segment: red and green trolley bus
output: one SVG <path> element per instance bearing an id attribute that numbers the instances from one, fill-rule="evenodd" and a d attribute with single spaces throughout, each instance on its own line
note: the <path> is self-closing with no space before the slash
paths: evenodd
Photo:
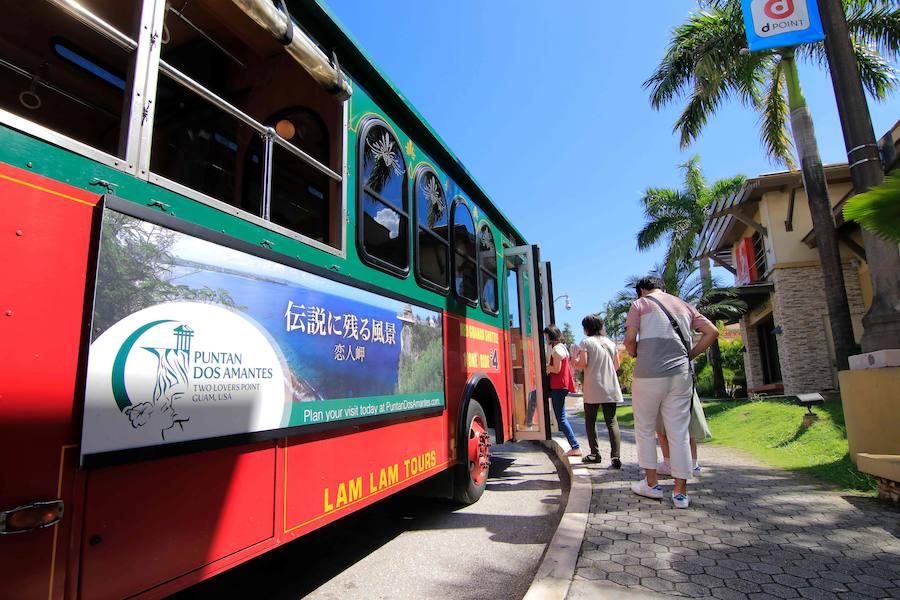
<path id="1" fill-rule="evenodd" d="M 321 527 L 353 511 L 426 479 L 461 502 L 475 502 L 485 488 L 491 440 L 545 439 L 548 433 L 541 329 L 552 313 L 549 267 L 488 197 L 445 144 L 319 2 L 255 0 L 38 0 L 24 4 L 5 0 L 0 34 L 0 348 L 0 597 L 21 599 L 163 597 Z"/>

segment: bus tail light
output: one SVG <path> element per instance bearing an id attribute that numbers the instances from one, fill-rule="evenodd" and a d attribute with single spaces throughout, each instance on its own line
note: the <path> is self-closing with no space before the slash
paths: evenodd
<path id="1" fill-rule="evenodd" d="M 0 512 L 0 535 L 20 533 L 51 526 L 59 522 L 63 516 L 64 504 L 62 500 L 36 502 L 5 511 Z"/>

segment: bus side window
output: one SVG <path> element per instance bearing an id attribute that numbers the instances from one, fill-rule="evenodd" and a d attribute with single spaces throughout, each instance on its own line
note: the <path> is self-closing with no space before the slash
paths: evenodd
<path id="1" fill-rule="evenodd" d="M 406 166 L 400 143 L 384 121 L 371 117 L 360 127 L 358 169 L 358 237 L 360 254 L 365 261 L 374 266 L 404 278 L 409 270 L 409 217 Z"/>
<path id="2" fill-rule="evenodd" d="M 478 296 L 478 270 L 476 258 L 476 246 L 474 222 L 472 215 L 465 201 L 461 198 L 457 198 L 454 202 L 452 217 L 452 234 L 454 281 L 454 288 L 457 295 L 473 307 L 477 304 Z"/>
<path id="3" fill-rule="evenodd" d="M 485 312 L 495 315 L 499 312 L 497 283 L 498 279 L 498 264 L 493 235 L 489 226 L 486 222 L 480 229 L 478 238 L 479 244 L 478 260 L 481 278 L 481 300 L 482 308 Z"/>
<path id="4" fill-rule="evenodd" d="M 173 3 L 167 7 L 160 69 L 150 161 L 151 180 L 164 186 L 189 188 L 203 195 L 198 200 L 211 198 L 318 243 L 340 249 L 342 236 L 340 172 L 343 153 L 343 105 L 316 83 L 280 46 L 279 42 L 226 1 L 193 0 L 188 3 Z M 267 147 L 271 146 L 271 174 L 266 170 Z"/>
<path id="5" fill-rule="evenodd" d="M 437 175 L 429 168 L 423 168 L 418 171 L 415 184 L 416 256 L 416 274 L 422 285 L 445 295 L 449 289 L 449 277 L 450 245 L 448 240 L 449 228 L 448 218 L 449 212 L 443 189 Z"/>
<path id="6" fill-rule="evenodd" d="M 271 221 L 320 242 L 328 243 L 332 237 L 330 216 L 335 203 L 328 202 L 332 195 L 331 183 L 327 176 L 296 157 L 279 145 L 274 145 L 273 150 L 273 160 L 269 217 Z M 266 123 L 275 129 L 277 134 L 320 162 L 328 164 L 329 140 L 327 127 L 317 113 L 305 107 L 294 107 L 282 110 L 267 119 Z M 250 189 L 263 181 L 262 164 L 256 158 L 263 155 L 262 139 L 257 135 L 245 157 L 244 198 L 258 196 Z"/>
<path id="7" fill-rule="evenodd" d="M 2 120 L 16 125 L 16 117 L 38 125 L 115 157 L 124 158 L 130 110 L 131 86 L 135 48 L 127 48 L 115 43 L 77 20 L 50 2 L 22 2 L 14 0 L 0 0 L 0 10 L 4 20 L 0 38 L 0 108 L 13 116 L 2 115 Z M 136 40 L 142 4 L 139 0 L 81 0 L 86 9 L 103 19 L 125 39 Z M 57 138 L 50 140 L 65 147 L 73 146 L 65 140 Z"/>

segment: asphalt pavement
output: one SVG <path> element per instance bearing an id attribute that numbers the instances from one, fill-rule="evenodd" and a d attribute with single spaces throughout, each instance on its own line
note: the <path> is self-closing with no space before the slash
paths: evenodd
<path id="1" fill-rule="evenodd" d="M 546 449 L 537 443 L 511 443 L 493 447 L 490 477 L 484 496 L 476 504 L 462 508 L 447 502 L 404 494 L 388 499 L 172 597 L 181 600 L 199 600 L 229 598 L 280 599 L 310 598 L 323 600 L 382 599 L 521 599 L 528 589 L 546 547 L 555 530 L 567 499 L 557 466 Z"/>

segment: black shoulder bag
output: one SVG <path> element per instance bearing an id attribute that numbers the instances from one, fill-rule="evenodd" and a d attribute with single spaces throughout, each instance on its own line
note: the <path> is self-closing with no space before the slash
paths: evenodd
<path id="1" fill-rule="evenodd" d="M 693 363 L 690 356 L 691 346 L 681 327 L 673 316 L 660 301 L 651 295 L 646 295 L 645 298 L 653 302 L 658 306 L 668 319 L 672 327 L 681 341 L 686 353 L 689 371 L 692 383 L 692 387 L 690 408 L 692 411 L 696 387 L 696 375 L 693 368 Z"/>

